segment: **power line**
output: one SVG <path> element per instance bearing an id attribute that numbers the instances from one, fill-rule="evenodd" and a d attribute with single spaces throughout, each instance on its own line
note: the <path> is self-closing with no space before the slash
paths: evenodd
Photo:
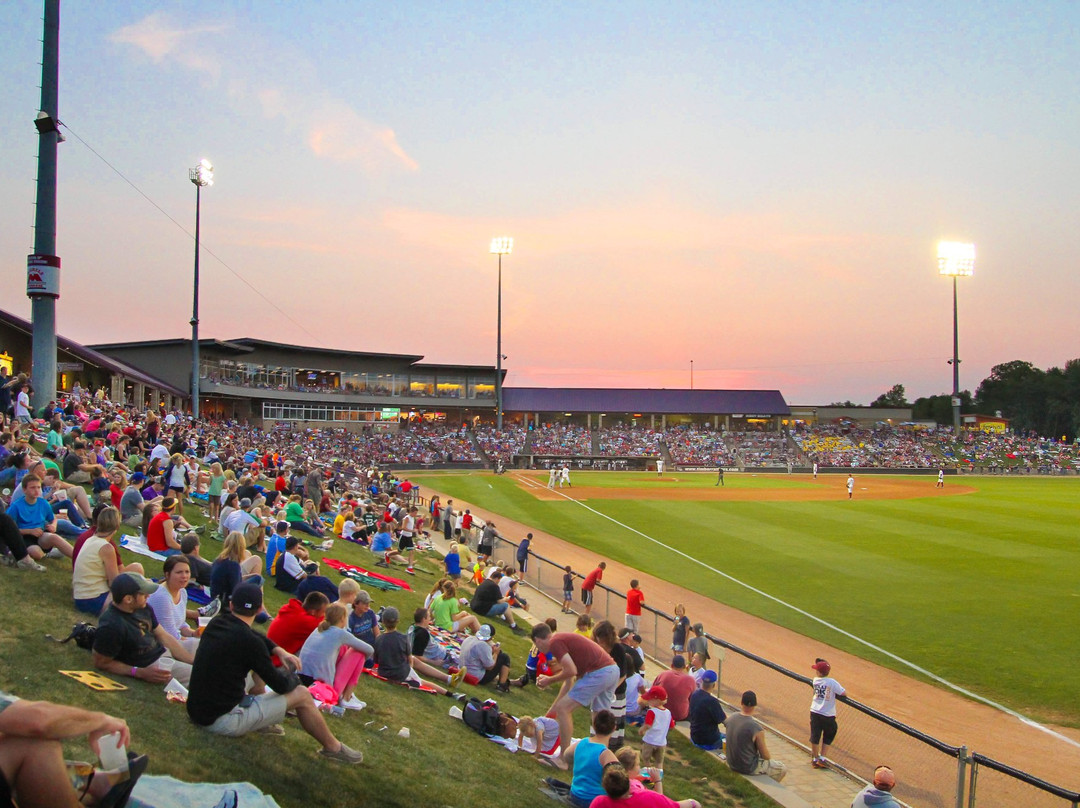
<path id="1" fill-rule="evenodd" d="M 123 173 L 69 126 L 61 121 L 56 122 L 63 127 L 118 176 L 186 235 L 194 241 L 194 235 Z M 323 341 L 291 316 L 242 275 L 234 269 L 223 259 L 206 246 L 205 241 L 201 239 L 202 249 L 239 280 L 276 310 L 285 318 L 314 340 L 321 346 L 326 347 Z"/>

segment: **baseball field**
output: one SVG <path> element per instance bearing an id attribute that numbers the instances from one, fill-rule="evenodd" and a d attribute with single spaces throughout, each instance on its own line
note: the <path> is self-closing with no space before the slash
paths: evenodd
<path id="1" fill-rule="evenodd" d="M 1042 721 L 1080 727 L 1080 678 L 1074 674 L 1080 623 L 1080 480 L 1057 478 L 949 478 L 940 490 L 932 477 L 858 476 L 849 501 L 843 476 L 729 474 L 720 488 L 714 474 L 573 473 L 572 488 L 549 492 L 546 471 L 500 475 L 478 472 L 412 477 L 420 483 L 575 544 L 751 614 L 913 676 L 912 669 L 792 609 L 727 578 L 719 571 L 968 689 Z"/>

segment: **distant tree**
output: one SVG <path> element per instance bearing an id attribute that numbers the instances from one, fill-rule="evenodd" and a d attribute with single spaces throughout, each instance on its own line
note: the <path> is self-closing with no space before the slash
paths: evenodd
<path id="1" fill-rule="evenodd" d="M 832 407 L 843 408 L 851 408 L 860 406 L 849 400 L 848 401 L 838 402 L 833 402 L 826 406 Z"/>
<path id="2" fill-rule="evenodd" d="M 1002 415 L 1011 419 L 1011 428 L 1022 433 L 1033 429 L 1043 435 L 1047 434 L 1047 388 L 1046 373 L 1027 361 L 1014 360 L 993 367 L 990 374 L 976 389 L 976 403 L 978 408 L 989 415 L 1001 410 Z"/>
<path id="3" fill-rule="evenodd" d="M 886 392 L 870 403 L 869 407 L 876 408 L 901 408 L 909 406 L 906 396 L 905 387 L 901 384 L 896 384 Z"/>
<path id="4" fill-rule="evenodd" d="M 918 398 L 912 405 L 914 420 L 932 420 L 941 425 L 952 425 L 953 420 L 951 398 L 951 394 L 945 393 L 939 395 Z M 960 392 L 961 406 L 961 412 L 974 412 L 971 392 L 966 390 Z"/>

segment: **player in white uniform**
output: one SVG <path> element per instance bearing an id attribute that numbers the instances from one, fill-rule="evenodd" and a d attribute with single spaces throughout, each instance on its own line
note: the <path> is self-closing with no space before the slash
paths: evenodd
<path id="1" fill-rule="evenodd" d="M 847 481 L 846 486 L 849 500 L 852 499 L 854 486 L 854 480 L 853 476 L 850 472 Z"/>
<path id="2" fill-rule="evenodd" d="M 549 469 L 549 478 L 547 488 L 554 489 L 555 487 L 556 478 L 558 474 L 558 470 L 556 466 L 552 465 Z"/>
<path id="3" fill-rule="evenodd" d="M 656 467 L 658 476 L 662 476 L 664 468 L 664 460 L 659 458 L 656 462 Z"/>
<path id="4" fill-rule="evenodd" d="M 818 474 L 818 469 L 819 467 L 817 462 L 815 461 L 813 464 L 813 477 L 816 481 Z"/>
<path id="5" fill-rule="evenodd" d="M 944 473 L 943 469 L 939 469 L 936 486 L 938 488 L 944 488 Z"/>
<path id="6" fill-rule="evenodd" d="M 570 469 L 568 464 L 564 464 L 560 472 L 559 487 L 567 486 L 568 487 L 572 487 L 570 480 Z"/>
<path id="7" fill-rule="evenodd" d="M 828 747 L 832 744 L 837 731 L 836 712 L 836 696 L 843 696 L 846 690 L 839 682 L 829 676 L 831 667 L 827 660 L 818 658 L 812 667 L 817 673 L 812 685 L 814 693 L 811 706 L 810 726 L 811 732 L 812 764 L 814 768 L 827 768 L 826 756 Z"/>

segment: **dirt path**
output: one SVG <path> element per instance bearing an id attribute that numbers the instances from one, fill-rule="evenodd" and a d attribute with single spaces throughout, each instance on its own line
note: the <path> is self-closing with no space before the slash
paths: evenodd
<path id="1" fill-rule="evenodd" d="M 941 688 L 915 680 L 759 618 L 731 608 L 709 598 L 620 563 L 608 560 L 604 581 L 618 590 L 632 578 L 638 578 L 650 604 L 671 613 L 676 602 L 684 603 L 692 620 L 701 622 L 732 643 L 792 670 L 803 671 L 816 656 L 828 656 L 836 673 L 853 698 L 951 745 L 962 745 L 1066 788 L 1080 790 L 1080 749 L 997 710 Z M 593 552 L 497 514 L 480 505 L 455 498 L 455 506 L 471 508 L 474 514 L 497 521 L 500 533 L 510 536 L 534 533 L 534 552 L 570 564 L 578 571 L 592 569 L 600 558 Z M 907 491 L 907 497 L 915 495 L 903 480 L 883 480 L 880 488 L 876 477 L 870 485 L 871 490 L 898 492 Z M 931 481 L 916 481 L 919 496 L 934 495 Z M 1079 742 L 1080 731 L 1072 728 L 1050 727 Z M 843 480 L 829 479 L 828 496 L 817 495 L 819 499 L 834 498 L 836 485 Z M 620 494 L 620 489 L 591 488 L 599 496 Z M 948 485 L 939 496 L 960 493 L 964 486 Z M 772 495 L 772 490 L 746 490 L 742 492 Z M 701 499 L 703 489 L 685 489 Z M 439 494 L 445 502 L 447 494 L 433 489 L 425 493 Z M 786 499 L 805 490 L 791 489 Z M 568 490 L 576 499 L 583 489 Z M 660 490 L 648 494 L 653 499 Z M 1037 664 L 1033 659 L 1021 664 Z"/>

